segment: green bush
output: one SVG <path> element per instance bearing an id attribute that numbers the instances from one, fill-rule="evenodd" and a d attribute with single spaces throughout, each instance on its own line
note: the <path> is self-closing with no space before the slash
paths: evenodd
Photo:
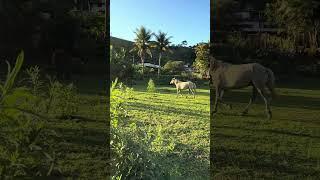
<path id="1" fill-rule="evenodd" d="M 70 118 L 78 112 L 78 108 L 80 104 L 80 99 L 76 89 L 74 85 L 72 84 L 65 85 L 55 80 L 54 81 L 50 81 L 49 92 L 49 100 L 48 104 L 50 105 L 50 109 L 52 109 L 47 113 L 56 115 L 56 117 L 60 117 L 61 118 L 66 119 Z"/>
<path id="2" fill-rule="evenodd" d="M 151 93 L 155 93 L 156 91 L 156 89 L 154 81 L 151 79 L 149 79 L 147 88 L 147 92 Z"/>
<path id="3" fill-rule="evenodd" d="M 182 73 L 180 72 L 184 71 L 184 62 L 182 61 L 170 61 L 172 60 L 169 61 L 164 65 L 163 70 L 167 73 L 169 74 L 173 74 Z"/>

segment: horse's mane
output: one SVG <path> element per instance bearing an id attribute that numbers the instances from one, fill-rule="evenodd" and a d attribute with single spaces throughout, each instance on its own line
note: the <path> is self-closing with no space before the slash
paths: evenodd
<path id="1" fill-rule="evenodd" d="M 183 82 L 179 80 L 180 79 L 175 78 L 176 81 L 179 82 Z"/>
<path id="2" fill-rule="evenodd" d="M 219 63 L 216 63 L 220 66 L 224 67 L 232 65 L 231 63 L 225 62 L 221 60 L 215 60 Z"/>

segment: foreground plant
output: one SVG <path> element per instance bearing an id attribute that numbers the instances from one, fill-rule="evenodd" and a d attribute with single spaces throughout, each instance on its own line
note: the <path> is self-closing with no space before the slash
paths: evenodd
<path id="1" fill-rule="evenodd" d="M 154 127 L 143 125 L 139 125 L 131 121 L 126 112 L 126 102 L 132 97 L 133 89 L 126 87 L 116 79 L 112 84 L 111 89 L 111 95 L 110 100 L 111 104 L 111 153 L 113 168 L 112 179 L 157 179 L 169 176 L 169 173 L 164 170 L 157 162 L 161 160 L 164 153 L 171 152 L 174 148 L 175 145 L 172 139 L 168 141 L 168 138 L 163 135 L 161 126 Z M 144 127 L 149 127 L 146 129 L 142 128 Z"/>
<path id="2" fill-rule="evenodd" d="M 47 117 L 39 113 L 44 111 L 40 110 L 43 106 L 39 106 L 39 102 L 38 99 L 42 97 L 37 95 L 37 77 L 34 75 L 34 86 L 30 88 L 26 87 L 15 87 L 15 82 L 24 60 L 24 54 L 22 50 L 17 59 L 13 70 L 8 62 L 8 71 L 5 82 L 0 85 L 0 140 L 0 179 L 29 177 L 38 176 L 50 176 L 53 171 L 60 171 L 56 166 L 54 156 L 50 155 L 52 151 L 49 144 L 44 137 L 49 134 L 45 126 Z"/>

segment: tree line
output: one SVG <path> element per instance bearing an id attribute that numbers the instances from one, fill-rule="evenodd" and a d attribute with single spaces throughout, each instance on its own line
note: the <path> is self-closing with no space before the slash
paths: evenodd
<path id="1" fill-rule="evenodd" d="M 303 70 L 305 73 L 314 74 L 320 73 L 319 61 L 320 53 L 320 39 L 319 35 L 320 25 L 320 2 L 312 0 L 308 1 L 300 0 L 266 0 L 262 1 L 244 0 L 222 0 L 217 3 L 218 12 L 213 18 L 217 24 L 218 31 L 222 33 L 217 33 L 215 38 L 216 42 L 220 42 L 220 44 L 215 44 L 213 51 L 215 55 L 235 63 L 242 63 L 248 61 L 258 61 L 282 73 L 290 73 L 287 71 L 298 72 L 302 71 L 302 67 L 309 70 Z M 240 21 L 235 14 L 242 11 L 255 12 L 260 12 L 259 18 L 254 20 L 260 23 L 267 24 L 277 30 L 275 32 L 264 32 L 248 33 L 236 27 L 235 24 Z"/>

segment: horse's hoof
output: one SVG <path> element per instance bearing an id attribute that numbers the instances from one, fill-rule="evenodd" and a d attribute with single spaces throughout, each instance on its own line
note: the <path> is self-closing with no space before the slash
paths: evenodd
<path id="1" fill-rule="evenodd" d="M 232 105 L 230 105 L 228 106 L 231 111 L 232 109 Z"/>
<path id="2" fill-rule="evenodd" d="M 268 120 L 271 120 L 272 117 L 272 113 L 270 112 L 268 112 L 267 117 Z"/>
<path id="3" fill-rule="evenodd" d="M 241 114 L 241 116 L 244 116 L 248 114 L 248 111 L 243 111 Z"/>

